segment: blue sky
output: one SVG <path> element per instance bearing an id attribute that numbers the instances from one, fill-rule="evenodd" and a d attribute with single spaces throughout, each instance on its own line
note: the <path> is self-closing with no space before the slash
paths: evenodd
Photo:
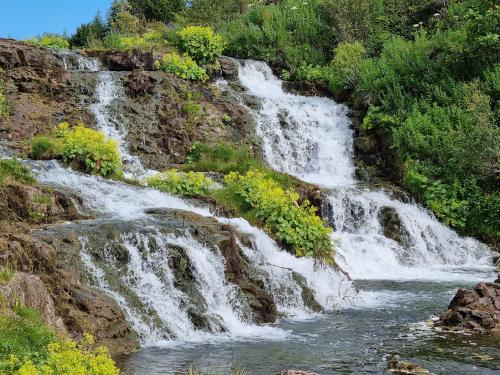
<path id="1" fill-rule="evenodd" d="M 65 31 L 70 34 L 74 32 L 78 26 L 82 23 L 90 21 L 95 15 L 98 9 L 104 17 L 113 0 L 0 0 L 0 37 L 10 37 L 19 39 L 23 39 L 39 35 L 45 32 L 63 33 Z"/>

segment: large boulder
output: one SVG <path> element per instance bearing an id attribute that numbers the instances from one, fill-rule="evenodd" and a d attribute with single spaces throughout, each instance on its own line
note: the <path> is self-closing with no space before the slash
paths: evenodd
<path id="1" fill-rule="evenodd" d="M 0 38 L 0 68 L 4 70 L 8 70 L 21 67 L 40 68 L 44 69 L 56 67 L 62 67 L 62 63 L 54 56 L 48 53 L 43 49 L 29 44 L 12 39 L 8 39 Z"/>
<path id="2" fill-rule="evenodd" d="M 24 306 L 36 309 L 40 313 L 42 318 L 47 325 L 62 334 L 66 334 L 66 329 L 60 316 L 57 315 L 53 299 L 47 290 L 42 280 L 37 276 L 28 274 L 21 272 L 16 272 L 10 281 L 3 285 L 0 284 L 0 296 L 3 296 L 10 308 L 20 303 Z"/>
<path id="3" fill-rule="evenodd" d="M 481 333 L 496 330 L 500 327 L 500 277 L 493 283 L 479 283 L 474 289 L 460 289 L 451 302 L 446 313 L 442 314 L 440 318 L 440 324 L 455 330 L 461 330 L 465 329 Z"/>

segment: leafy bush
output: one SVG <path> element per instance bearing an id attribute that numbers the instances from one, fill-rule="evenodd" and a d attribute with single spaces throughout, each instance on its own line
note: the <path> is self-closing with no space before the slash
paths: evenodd
<path id="1" fill-rule="evenodd" d="M 313 256 L 328 263 L 332 263 L 333 245 L 329 235 L 331 230 L 316 213 L 317 209 L 307 201 L 298 204 L 299 195 L 292 190 L 284 190 L 276 181 L 259 171 L 250 171 L 243 176 L 235 172 L 229 173 L 225 178 L 228 188 L 234 189 L 237 193 L 255 212 L 256 218 L 263 221 L 270 230 L 276 233 L 277 238 L 292 246 L 297 256 Z"/>
<path id="2" fill-rule="evenodd" d="M 314 81 L 319 81 L 323 79 L 324 75 L 323 68 L 320 66 L 307 65 L 303 65 L 298 68 L 296 75 L 297 80 Z"/>
<path id="3" fill-rule="evenodd" d="M 186 55 L 185 56 L 181 56 L 176 53 L 168 53 L 163 56 L 161 60 L 156 63 L 158 68 L 166 72 L 172 73 L 180 78 L 185 79 L 204 82 L 208 80 L 208 76 L 205 70 L 201 67 L 196 64 L 196 62 Z"/>
<path id="4" fill-rule="evenodd" d="M 225 47 L 225 43 L 223 37 L 219 34 L 214 33 L 210 27 L 190 26 L 181 30 L 177 33 L 179 46 L 180 49 L 187 54 L 200 65 L 211 64 L 215 63 L 221 56 Z"/>
<path id="5" fill-rule="evenodd" d="M 117 143 L 112 139 L 107 140 L 103 132 L 95 131 L 80 124 L 74 127 L 67 123 L 61 123 L 53 133 L 49 136 L 36 137 L 33 141 L 30 154 L 31 158 L 40 159 L 55 158 L 60 157 L 66 162 L 86 172 L 103 176 L 121 175 L 121 159 Z"/>
<path id="6" fill-rule="evenodd" d="M 174 169 L 172 169 L 163 173 L 159 173 L 146 178 L 147 185 L 151 187 L 167 193 L 186 196 L 207 195 L 213 182 L 202 173 L 196 172 L 180 172 Z"/>
<path id="7" fill-rule="evenodd" d="M 69 49 L 70 44 L 67 38 L 63 36 L 54 34 L 45 34 L 40 37 L 35 38 L 25 41 L 30 44 L 38 46 L 44 48 L 50 48 Z"/>
<path id="8" fill-rule="evenodd" d="M 166 38 L 166 27 L 163 25 L 155 25 L 142 34 L 118 33 L 113 31 L 104 38 L 103 45 L 107 48 L 115 49 L 123 51 L 129 51 L 134 49 L 149 50 L 155 50 L 155 51 L 167 49 L 168 46 Z"/>
<path id="9" fill-rule="evenodd" d="M 18 182 L 25 184 L 31 184 L 36 181 L 31 171 L 18 161 L 15 159 L 4 159 L 0 161 L 0 185 L 10 180 Z"/>
<path id="10" fill-rule="evenodd" d="M 337 46 L 334 51 L 334 58 L 330 63 L 328 69 L 327 79 L 330 89 L 334 92 L 338 90 L 349 89 L 355 89 L 359 78 L 359 70 L 366 53 L 366 51 L 362 44 L 358 42 L 352 43 L 342 43 Z"/>

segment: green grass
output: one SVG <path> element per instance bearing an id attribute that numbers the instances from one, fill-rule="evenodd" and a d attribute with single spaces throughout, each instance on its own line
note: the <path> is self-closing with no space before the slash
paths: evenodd
<path id="1" fill-rule="evenodd" d="M 21 182 L 19 183 L 30 184 L 36 182 L 36 181 L 30 170 L 21 163 L 15 159 L 5 159 L 0 161 L 0 185 L 4 184 L 10 181 Z"/>
<path id="2" fill-rule="evenodd" d="M 0 285 L 4 284 L 9 283 L 15 274 L 15 271 L 12 270 L 4 267 L 0 269 Z"/>
<path id="3" fill-rule="evenodd" d="M 12 312 L 4 312 L 0 313 L 0 372 L 7 367 L 7 363 L 10 356 L 14 354 L 17 358 L 24 359 L 28 359 L 37 362 L 46 356 L 48 344 L 55 341 L 56 337 L 53 331 L 48 328 L 43 322 L 39 313 L 34 309 L 21 306 L 15 306 Z"/>

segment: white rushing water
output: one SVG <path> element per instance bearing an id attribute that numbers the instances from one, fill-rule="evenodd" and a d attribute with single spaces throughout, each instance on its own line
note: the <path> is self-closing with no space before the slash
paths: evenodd
<path id="1" fill-rule="evenodd" d="M 338 262 L 356 279 L 397 279 L 450 280 L 479 279 L 483 271 L 491 270 L 491 253 L 487 246 L 469 238 L 462 238 L 453 231 L 440 223 L 425 209 L 415 204 L 404 203 L 392 198 L 384 191 L 372 191 L 358 187 L 354 178 L 353 147 L 353 133 L 350 128 L 347 108 L 326 98 L 301 96 L 284 92 L 281 81 L 274 76 L 270 68 L 264 63 L 252 61 L 240 63 L 239 78 L 250 94 L 262 100 L 262 108 L 253 111 L 257 124 L 257 130 L 262 139 L 267 160 L 272 167 L 280 171 L 289 173 L 309 182 L 319 184 L 331 191 L 329 197 L 333 214 L 332 220 L 336 227 L 333 237 L 338 243 Z M 404 244 L 399 243 L 385 236 L 381 222 L 381 211 L 388 208 L 396 212 L 404 232 Z"/>
<path id="2" fill-rule="evenodd" d="M 347 108 L 325 98 L 311 98 L 283 93 L 280 82 L 265 64 L 248 61 L 240 69 L 240 79 L 252 94 L 263 100 L 262 108 L 254 113 L 270 166 L 331 189 L 330 200 L 337 230 L 333 236 L 338 243 L 339 262 L 356 278 L 411 278 L 448 279 L 459 272 L 451 272 L 467 266 L 486 267 L 489 250 L 475 240 L 461 238 L 438 222 L 425 210 L 415 205 L 402 203 L 381 192 L 363 190 L 356 187 L 352 153 L 352 133 L 347 116 Z M 109 276 L 122 266 L 113 256 L 111 242 L 102 249 L 93 249 L 88 238 L 81 237 L 82 249 L 81 258 L 96 285 L 111 295 L 122 307 L 133 327 L 139 334 L 144 345 L 169 345 L 178 341 L 193 342 L 238 338 L 285 339 L 289 333 L 275 327 L 255 325 L 245 316 L 237 287 L 224 279 L 225 259 L 216 249 L 211 249 L 192 238 L 189 233 L 174 235 L 161 233 L 161 220 L 156 221 L 144 212 L 155 207 L 185 210 L 207 217 L 212 216 L 208 209 L 196 207 L 182 199 L 151 189 L 133 186 L 75 172 L 54 162 L 34 162 L 33 166 L 41 182 L 77 193 L 95 214 L 106 219 L 137 223 L 146 219 L 151 233 L 136 232 L 124 233 L 119 241 L 127 253 L 126 269 L 117 273 L 121 284 L 117 286 Z M 217 219 L 252 239 L 252 246 L 239 244 L 241 250 L 259 274 L 267 291 L 273 295 L 280 312 L 297 319 L 309 318 L 314 315 L 303 298 L 303 286 L 307 286 L 324 309 L 337 309 L 351 305 L 355 293 L 352 284 L 343 274 L 328 268 L 317 268 L 311 259 L 297 258 L 281 249 L 267 234 L 242 219 Z M 103 71 L 97 63 L 77 63 L 82 70 L 97 75 L 96 101 L 91 107 L 100 130 L 119 143 L 127 173 L 136 177 L 146 174 L 138 158 L 129 154 L 126 139 L 127 131 L 120 116 L 120 101 L 124 95 L 120 74 Z M 190 307 L 189 296 L 176 285 L 174 271 L 170 264 L 173 247 L 182 248 L 189 261 L 196 291 L 202 296 L 204 303 L 201 313 L 210 323 L 209 332 L 194 325 L 188 313 Z M 384 236 L 379 217 L 384 206 L 396 210 L 406 232 L 404 246 Z M 136 303 L 123 288 L 129 290 L 141 304 Z"/>
<path id="3" fill-rule="evenodd" d="M 99 263 L 91 250 L 88 238 L 81 238 L 82 247 L 81 258 L 96 285 L 104 290 L 120 304 L 134 330 L 139 333 L 143 345 L 170 345 L 180 339 L 184 342 L 195 342 L 237 338 L 284 339 L 289 333 L 277 328 L 252 324 L 243 313 L 236 286 L 225 281 L 223 256 L 194 240 L 189 234 L 175 237 L 158 233 L 147 236 L 143 233 L 125 233 L 121 240 L 129 259 L 125 272 L 119 273 L 120 281 L 130 292 L 126 293 L 111 282 L 109 277 L 116 272 L 110 267 L 119 268 L 110 252 L 110 242 L 104 249 L 106 263 Z M 272 239 L 263 232 L 241 219 L 221 219 L 221 223 L 228 223 L 254 240 L 253 247 L 240 246 L 242 250 L 259 272 L 267 290 L 274 296 L 280 312 L 295 318 L 307 318 L 314 315 L 302 298 L 303 286 L 310 288 L 318 301 L 324 308 L 333 309 L 345 306 L 355 293 L 351 282 L 331 269 L 316 269 L 313 259 L 299 259 L 280 249 Z M 40 181 L 78 194 L 95 214 L 110 219 L 136 221 L 148 218 L 146 210 L 154 208 L 165 208 L 186 210 L 204 216 L 212 216 L 208 209 L 196 207 L 179 198 L 151 189 L 133 186 L 75 172 L 55 162 L 34 162 L 33 167 Z M 98 85 L 96 89 L 96 101 L 91 107 L 99 129 L 118 142 L 128 172 L 137 177 L 143 175 L 144 171 L 138 158 L 129 155 L 126 140 L 127 130 L 120 121 L 118 105 L 124 94 L 119 74 L 98 70 Z M 209 332 L 194 326 L 188 313 L 190 305 L 187 295 L 175 286 L 174 274 L 169 263 L 171 246 L 183 247 L 191 265 L 197 291 L 205 302 L 201 315 L 212 323 Z M 149 248 L 149 240 L 153 240 L 162 250 L 155 252 Z M 129 293 L 133 294 L 142 307 L 130 297 Z"/>

